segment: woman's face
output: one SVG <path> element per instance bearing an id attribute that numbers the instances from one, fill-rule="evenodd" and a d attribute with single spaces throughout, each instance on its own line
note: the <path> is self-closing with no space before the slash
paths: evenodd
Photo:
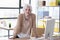
<path id="1" fill-rule="evenodd" d="M 25 14 L 29 15 L 31 13 L 31 9 L 28 7 L 26 7 L 25 10 Z"/>

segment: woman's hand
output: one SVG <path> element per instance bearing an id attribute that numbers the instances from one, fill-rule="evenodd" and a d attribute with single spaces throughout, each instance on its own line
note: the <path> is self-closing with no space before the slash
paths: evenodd
<path id="1" fill-rule="evenodd" d="M 11 39 L 15 39 L 17 37 L 10 37 L 12 38 L 8 38 Z"/>

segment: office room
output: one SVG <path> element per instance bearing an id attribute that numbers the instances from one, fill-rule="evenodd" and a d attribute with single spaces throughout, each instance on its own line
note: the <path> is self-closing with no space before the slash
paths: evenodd
<path id="1" fill-rule="evenodd" d="M 59 19 L 60 15 L 60 0 L 0 0 L 0 40 L 60 40 L 60 27 L 59 25 L 60 21 L 60 17 Z"/>

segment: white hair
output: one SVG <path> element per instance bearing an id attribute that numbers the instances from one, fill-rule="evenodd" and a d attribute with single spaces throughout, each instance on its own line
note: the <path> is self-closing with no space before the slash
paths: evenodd
<path id="1" fill-rule="evenodd" d="M 25 4 L 23 7 L 23 12 L 28 6 L 32 12 L 32 8 L 30 4 Z"/>

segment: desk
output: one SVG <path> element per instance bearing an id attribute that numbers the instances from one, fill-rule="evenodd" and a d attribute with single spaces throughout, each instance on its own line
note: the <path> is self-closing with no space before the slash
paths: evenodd
<path id="1" fill-rule="evenodd" d="M 39 37 L 41 37 L 44 32 L 45 29 L 43 28 L 37 28 L 37 32 Z M 10 30 L 13 30 L 13 28 L 8 28 L 0 27 L 0 29 L 3 29 L 8 31 L 8 39 L 10 35 L 9 34 Z M 35 35 L 33 31 L 32 34 L 33 38 Z M 40 30 L 41 30 L 41 31 L 40 32 Z"/>
<path id="2" fill-rule="evenodd" d="M 32 40 L 30 39 L 21 39 L 18 38 L 14 39 L 8 39 L 11 40 Z M 60 37 L 54 37 L 54 39 L 52 40 L 60 40 Z M 50 40 L 48 39 L 38 39 L 41 40 Z M 36 40 L 38 40 L 37 38 Z"/>
<path id="3" fill-rule="evenodd" d="M 31 40 L 29 39 L 21 39 L 18 38 L 14 39 L 7 39 L 10 40 Z"/>
<path id="4" fill-rule="evenodd" d="M 8 31 L 8 39 L 10 35 L 11 34 L 9 34 L 11 29 L 12 30 L 14 29 L 12 28 L 8 28 L 0 27 L 0 29 L 3 29 Z"/>

